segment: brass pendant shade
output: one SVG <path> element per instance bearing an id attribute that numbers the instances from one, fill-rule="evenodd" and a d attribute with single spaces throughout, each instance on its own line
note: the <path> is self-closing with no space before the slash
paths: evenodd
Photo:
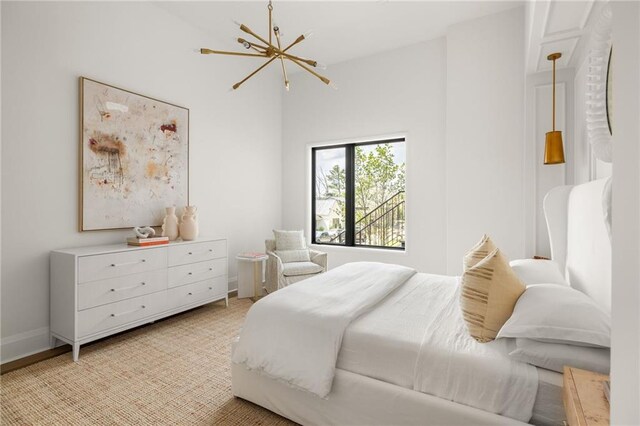
<path id="1" fill-rule="evenodd" d="M 548 165 L 553 164 L 560 164 L 565 163 L 563 146 L 562 133 L 561 131 L 552 131 L 546 133 L 545 147 L 544 160 L 544 164 Z"/>
<path id="2" fill-rule="evenodd" d="M 547 57 L 547 59 L 553 61 L 553 81 L 552 85 L 553 89 L 552 103 L 553 101 L 552 112 L 552 131 L 546 133 L 545 143 L 544 164 L 546 165 L 557 164 L 561 164 L 565 163 L 563 144 L 562 132 L 555 129 L 555 99 L 556 77 L 556 60 L 562 56 L 561 53 L 553 53 Z"/>

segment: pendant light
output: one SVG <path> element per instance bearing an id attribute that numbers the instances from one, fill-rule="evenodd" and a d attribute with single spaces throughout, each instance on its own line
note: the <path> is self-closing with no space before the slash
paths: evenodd
<path id="1" fill-rule="evenodd" d="M 553 82 L 552 86 L 553 88 L 552 127 L 552 131 L 546 133 L 544 160 L 544 165 L 555 164 L 560 164 L 565 163 L 562 136 L 562 132 L 556 130 L 555 125 L 556 77 L 556 60 L 560 58 L 563 54 L 559 53 L 552 53 L 547 58 L 548 60 L 553 61 Z"/>

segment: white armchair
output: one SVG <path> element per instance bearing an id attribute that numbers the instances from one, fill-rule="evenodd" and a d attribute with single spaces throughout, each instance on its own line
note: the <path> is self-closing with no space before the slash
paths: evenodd
<path id="1" fill-rule="evenodd" d="M 266 281 L 265 286 L 268 293 L 270 293 L 299 281 L 327 271 L 327 253 L 309 249 L 310 262 L 296 262 L 284 263 L 276 253 L 276 245 L 274 239 L 265 240 L 265 249 L 268 256 L 266 268 Z"/>

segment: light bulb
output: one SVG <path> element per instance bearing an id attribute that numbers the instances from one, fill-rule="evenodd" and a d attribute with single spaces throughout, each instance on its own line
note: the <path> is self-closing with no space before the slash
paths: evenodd
<path id="1" fill-rule="evenodd" d="M 234 24 L 238 26 L 239 27 L 243 26 L 242 25 L 241 23 L 235 20 L 232 20 Z"/>
<path id="2" fill-rule="evenodd" d="M 290 86 L 288 81 L 286 82 L 285 83 L 285 88 L 287 92 L 290 90 Z"/>
<path id="3" fill-rule="evenodd" d="M 313 32 L 311 31 L 309 31 L 304 34 L 304 38 L 307 39 L 311 38 L 313 36 Z"/>
<path id="4" fill-rule="evenodd" d="M 278 24 L 274 21 L 273 24 L 273 31 L 278 34 L 281 38 L 284 37 L 284 34 Z"/>
<path id="5" fill-rule="evenodd" d="M 315 68 L 322 69 L 322 70 L 326 70 L 327 66 L 324 64 L 316 61 L 316 63 Z"/>
<path id="6" fill-rule="evenodd" d="M 330 87 L 335 90 L 338 90 L 338 87 L 332 80 L 329 84 Z"/>

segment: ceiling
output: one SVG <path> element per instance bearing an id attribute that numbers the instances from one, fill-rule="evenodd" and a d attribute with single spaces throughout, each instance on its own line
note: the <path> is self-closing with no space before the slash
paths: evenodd
<path id="1" fill-rule="evenodd" d="M 530 13 L 531 23 L 527 61 L 527 73 L 533 73 L 551 70 L 552 62 L 546 59 L 548 55 L 555 52 L 561 52 L 562 56 L 557 62 L 557 68 L 570 67 L 576 67 L 588 43 L 595 20 L 605 3 L 592 0 L 579 0 L 575 1 L 542 1 L 530 3 Z"/>
<path id="2" fill-rule="evenodd" d="M 453 24 L 504 11 L 525 4 L 520 1 L 362 1 L 274 1 L 274 18 L 284 36 L 284 45 L 288 44 L 301 34 L 313 30 L 313 36 L 294 48 L 291 53 L 311 58 L 328 65 L 393 49 L 444 36 L 448 27 Z M 245 36 L 233 22 L 235 20 L 246 25 L 259 35 L 267 38 L 267 1 L 234 1 L 190 2 L 155 2 L 155 4 L 211 35 L 209 46 L 189 46 L 193 48 L 205 47 L 213 49 L 238 51 L 241 47 L 235 41 L 235 37 Z"/>

